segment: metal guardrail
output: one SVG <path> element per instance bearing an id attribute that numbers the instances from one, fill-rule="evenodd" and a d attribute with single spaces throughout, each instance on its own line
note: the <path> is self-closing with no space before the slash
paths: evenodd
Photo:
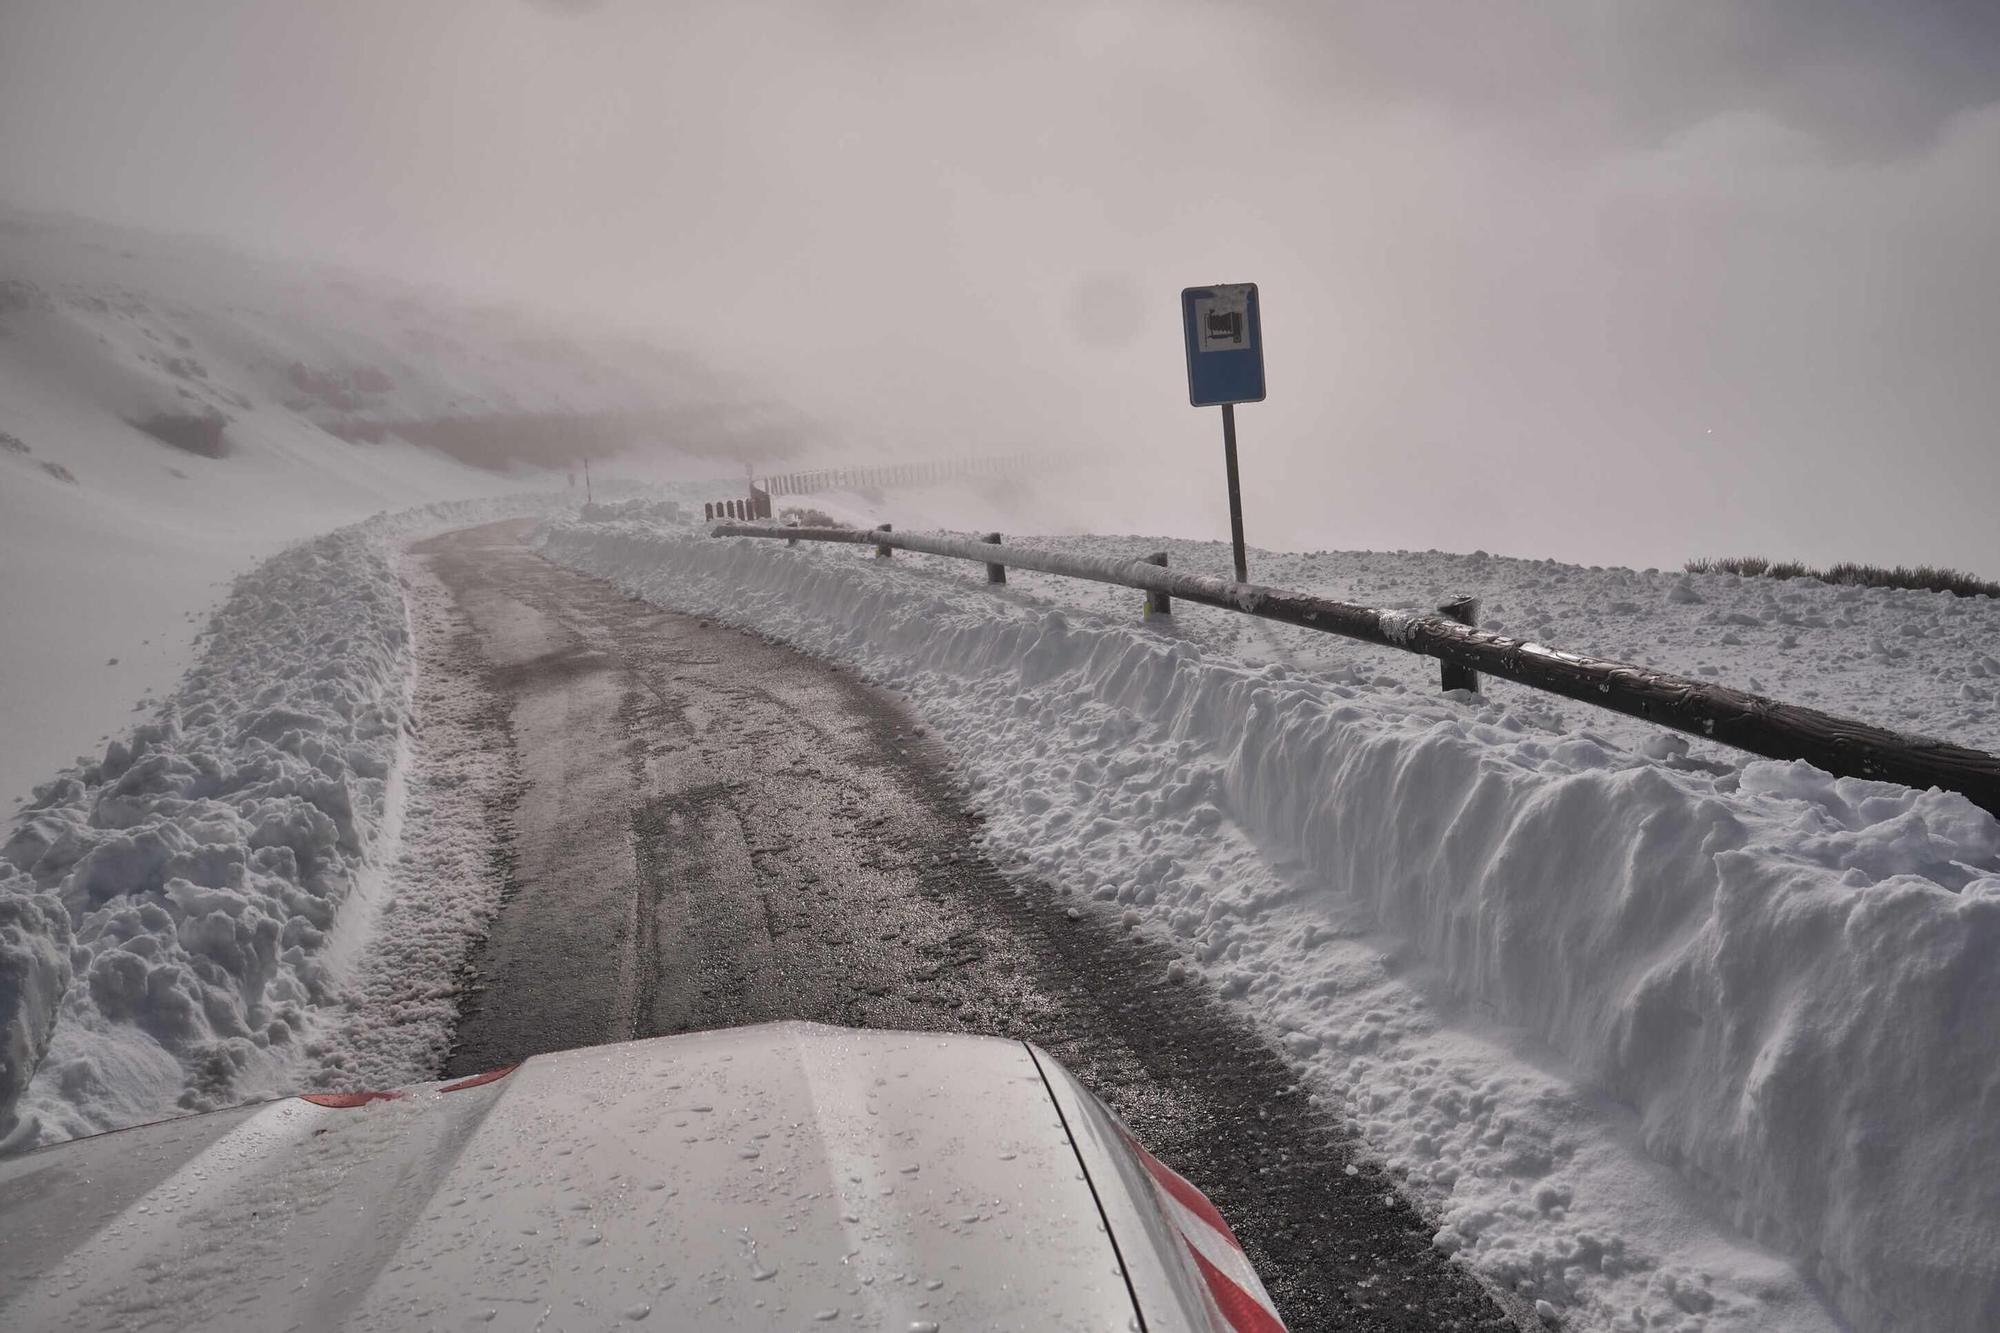
<path id="1" fill-rule="evenodd" d="M 768 519 L 773 516 L 773 496 L 801 496 L 836 490 L 879 490 L 895 486 L 932 484 L 957 479 L 1014 477 L 1052 462 L 1047 456 L 1023 454 L 931 459 L 926 461 L 826 468 L 750 478 L 744 483 L 715 483 L 719 486 L 745 485 L 748 495 L 733 495 L 704 503 L 705 522 Z"/>
<path id="2" fill-rule="evenodd" d="M 1576 654 L 1478 629 L 1471 624 L 1477 603 L 1467 598 L 1429 614 L 1373 609 L 1299 592 L 1169 570 L 1164 556 L 1123 560 L 1005 546 L 996 532 L 983 541 L 926 534 L 727 523 L 715 526 L 710 535 L 868 545 L 882 557 L 897 549 L 984 563 L 996 583 L 1010 566 L 1148 591 L 1150 613 L 1169 613 L 1172 597 L 1439 659 L 1444 665 L 1444 687 L 1475 689 L 1481 672 L 1778 760 L 1804 760 L 1832 774 L 1957 791 L 2000 817 L 2000 756 L 1902 733 L 1723 686 L 1616 661 Z"/>
<path id="3" fill-rule="evenodd" d="M 841 489 L 868 489 L 899 485 L 924 484 L 960 478 L 1017 476 L 1042 462 L 1031 454 L 931 459 L 925 461 L 842 467 L 777 474 L 761 480 L 768 493 L 779 496 L 802 495 Z"/>

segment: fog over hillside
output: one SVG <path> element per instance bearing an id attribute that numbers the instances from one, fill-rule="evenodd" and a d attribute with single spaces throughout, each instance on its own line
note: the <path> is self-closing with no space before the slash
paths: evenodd
<path id="1" fill-rule="evenodd" d="M 887 455 L 1002 452 L 1036 444 L 1139 459 L 1115 503 L 1187 536 L 1222 525 L 1216 422 L 1185 406 L 1174 293 L 1186 284 L 1251 279 L 1263 285 L 1272 397 L 1242 414 L 1246 504 L 1254 537 L 1276 546 L 1439 547 L 1645 566 L 1721 551 L 2000 569 L 1987 499 L 1998 485 L 1994 185 L 2000 178 L 2000 21 L 1986 4 L 1792 0 L 1756 5 L 1154 3 L 1054 5 L 547 3 L 141 4 L 16 0 L 0 22 L 0 188 L 20 202 L 220 235 L 644 327 L 858 446 Z"/>
<path id="2" fill-rule="evenodd" d="M 285 543 L 385 509 L 524 488 L 568 490 L 583 458 L 656 479 L 727 476 L 805 456 L 819 442 L 798 411 L 670 346 L 597 321 L 464 297 L 446 289 L 248 252 L 243 247 L 15 209 L 0 213 L 0 553 L 9 574 L 0 584 L 0 668 L 8 687 L 0 697 L 0 798 L 10 803 L 165 691 L 190 660 L 199 616 L 227 580 Z"/>

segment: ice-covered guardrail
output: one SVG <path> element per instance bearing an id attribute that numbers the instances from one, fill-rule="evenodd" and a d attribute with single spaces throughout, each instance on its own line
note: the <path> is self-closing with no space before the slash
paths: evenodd
<path id="1" fill-rule="evenodd" d="M 1769 758 L 1805 761 L 1829 773 L 1959 792 L 1986 810 L 2000 816 L 2000 756 L 1923 737 L 1917 737 L 1727 687 L 1620 662 L 1578 654 L 1474 628 L 1443 613 L 1432 615 L 1368 608 L 1294 591 L 1169 570 L 1160 556 L 1151 562 L 1006 546 L 995 533 L 987 541 L 891 531 L 724 523 L 711 528 L 711 535 L 870 545 L 881 551 L 900 549 L 1125 586 L 1172 597 L 1435 658 L 1451 669 L 1484 673 L 1663 725 Z"/>

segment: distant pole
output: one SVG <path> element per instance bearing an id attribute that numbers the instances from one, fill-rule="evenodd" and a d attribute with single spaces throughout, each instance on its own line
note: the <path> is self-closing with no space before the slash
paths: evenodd
<path id="1" fill-rule="evenodd" d="M 587 504 L 594 503 L 592 496 L 588 456 L 583 459 L 584 465 L 584 474 L 586 485 L 586 498 Z"/>
<path id="2" fill-rule="evenodd" d="M 1247 583 L 1248 579 L 1239 479 L 1233 403 L 1223 403 L 1221 407 L 1223 424 L 1228 496 L 1231 525 L 1234 566 L 1236 582 Z"/>

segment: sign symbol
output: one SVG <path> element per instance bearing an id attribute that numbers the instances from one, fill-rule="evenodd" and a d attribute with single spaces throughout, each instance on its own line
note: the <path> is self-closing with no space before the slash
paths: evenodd
<path id="1" fill-rule="evenodd" d="M 1210 287 L 1185 289 L 1182 293 L 1191 403 L 1197 406 L 1259 401 L 1265 398 L 1259 303 L 1255 284 L 1223 284 Z"/>

